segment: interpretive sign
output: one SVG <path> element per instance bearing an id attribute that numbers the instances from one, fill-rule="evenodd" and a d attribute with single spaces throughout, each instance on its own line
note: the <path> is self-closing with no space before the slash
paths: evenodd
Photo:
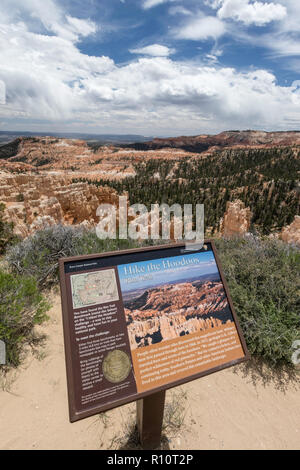
<path id="1" fill-rule="evenodd" d="M 248 352 L 236 318 L 225 280 L 222 273 L 213 242 L 207 241 L 201 249 L 186 249 L 185 244 L 179 244 L 60 259 L 60 274 L 70 417 L 72 422 L 170 388 L 241 362 L 248 358 Z"/>

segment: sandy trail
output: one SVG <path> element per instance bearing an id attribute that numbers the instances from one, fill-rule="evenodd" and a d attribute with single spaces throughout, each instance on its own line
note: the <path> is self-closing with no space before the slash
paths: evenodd
<path id="1" fill-rule="evenodd" d="M 166 429 L 167 445 L 172 449 L 300 449 L 300 381 L 290 383 L 284 391 L 277 388 L 273 381 L 265 387 L 261 382 L 255 385 L 250 376 L 245 376 L 240 369 L 228 369 L 190 383 L 168 393 L 168 400 L 177 400 L 184 403 L 185 415 L 184 423 L 179 430 L 173 427 Z M 60 302 L 60 297 L 55 295 L 49 321 L 41 328 L 48 336 L 46 346 L 42 351 L 42 358 L 33 357 L 30 353 L 25 364 L 15 373 L 8 391 L 0 391 L 0 449 L 116 449 L 125 444 L 128 430 L 128 423 L 134 423 L 136 405 L 132 404 L 73 424 L 69 424 Z"/>

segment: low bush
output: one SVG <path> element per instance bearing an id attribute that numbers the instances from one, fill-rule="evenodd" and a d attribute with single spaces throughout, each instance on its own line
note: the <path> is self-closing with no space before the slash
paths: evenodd
<path id="1" fill-rule="evenodd" d="M 30 277 L 20 277 L 0 270 L 0 339 L 6 344 L 6 366 L 18 366 L 21 360 L 23 350 L 25 345 L 35 345 L 41 338 L 37 336 L 34 330 L 34 326 L 43 322 L 47 318 L 46 312 L 50 306 L 39 291 L 37 284 L 34 278 Z"/>
<path id="2" fill-rule="evenodd" d="M 58 279 L 58 262 L 59 258 L 80 255 L 113 251 L 121 249 L 134 248 L 140 243 L 129 240 L 102 240 L 98 238 L 94 230 L 87 230 L 78 226 L 69 226 L 57 225 L 42 230 L 9 249 L 6 255 L 6 260 L 12 272 L 22 275 L 33 276 L 37 279 L 40 287 L 45 288 L 57 283 Z"/>
<path id="3" fill-rule="evenodd" d="M 300 251 L 295 247 L 289 246 L 278 240 L 262 239 L 253 237 L 245 239 L 227 240 L 222 239 L 216 241 L 219 254 L 229 286 L 233 301 L 250 353 L 255 356 L 262 358 L 272 364 L 291 363 L 292 349 L 293 342 L 300 339 Z"/>
<path id="4" fill-rule="evenodd" d="M 58 258 L 74 255 L 77 245 L 82 242 L 82 238 L 84 233 L 84 229 L 75 229 L 71 227 L 59 225 L 47 228 L 37 232 L 11 248 L 7 252 L 6 259 L 12 272 L 24 276 L 32 276 L 36 278 L 40 286 L 50 286 L 54 281 L 57 282 L 58 268 Z"/>

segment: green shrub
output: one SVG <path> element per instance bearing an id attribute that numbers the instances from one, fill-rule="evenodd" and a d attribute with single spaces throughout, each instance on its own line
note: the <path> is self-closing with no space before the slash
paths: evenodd
<path id="1" fill-rule="evenodd" d="M 29 237 L 11 248 L 6 255 L 6 259 L 12 272 L 22 275 L 33 276 L 37 279 L 40 287 L 46 288 L 58 282 L 58 262 L 59 258 L 80 255 L 113 251 L 121 249 L 132 248 L 140 244 L 129 240 L 102 240 L 98 238 L 94 230 L 87 230 L 81 227 L 57 225 L 42 230 Z"/>
<path id="2" fill-rule="evenodd" d="M 254 356 L 263 358 L 272 364 L 291 363 L 292 345 L 295 340 L 300 339 L 300 250 L 277 240 L 261 239 L 251 237 L 246 239 L 232 240 L 217 240 L 216 243 L 235 308 L 250 352 Z"/>
<path id="3" fill-rule="evenodd" d="M 6 366 L 18 366 L 20 363 L 23 349 L 25 345 L 34 345 L 39 339 L 34 330 L 34 326 L 43 322 L 46 318 L 46 312 L 50 306 L 39 292 L 35 278 L 26 278 L 0 271 L 0 339 L 6 344 Z"/>
<path id="4" fill-rule="evenodd" d="M 6 255 L 6 259 L 13 273 L 25 276 L 32 276 L 36 278 L 40 286 L 49 287 L 53 282 L 57 282 L 58 268 L 58 258 L 70 256 L 76 253 L 76 248 L 84 233 L 84 229 L 74 229 L 74 227 L 62 226 L 59 225 L 47 228 L 37 232 L 9 249 Z"/>
<path id="5" fill-rule="evenodd" d="M 101 253 L 113 251 L 129 249 L 134 248 L 141 246 L 146 246 L 151 245 L 154 243 L 146 240 L 141 242 L 128 239 L 123 240 L 119 239 L 114 240 L 112 239 L 102 240 L 98 238 L 94 230 L 86 231 L 78 241 L 77 248 L 77 254 L 86 254 Z"/>

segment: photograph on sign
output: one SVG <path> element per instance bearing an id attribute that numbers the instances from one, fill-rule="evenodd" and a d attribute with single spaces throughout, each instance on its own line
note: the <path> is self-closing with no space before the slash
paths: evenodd
<path id="1" fill-rule="evenodd" d="M 200 251 L 185 251 L 182 246 L 170 246 L 87 257 L 61 260 L 61 278 L 70 409 L 70 417 L 72 421 L 140 398 L 154 391 L 166 389 L 239 362 L 246 359 L 248 353 L 238 325 L 212 243 L 208 242 Z"/>

